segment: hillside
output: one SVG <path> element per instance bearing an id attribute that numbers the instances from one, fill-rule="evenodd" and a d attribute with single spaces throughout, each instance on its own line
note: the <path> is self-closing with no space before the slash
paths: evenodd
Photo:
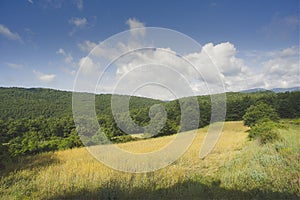
<path id="1" fill-rule="evenodd" d="M 165 168 L 154 172 L 135 174 L 119 172 L 107 167 L 99 162 L 89 154 L 85 148 L 77 148 L 69 150 L 46 153 L 28 157 L 20 158 L 19 162 L 11 164 L 5 171 L 1 171 L 0 188 L 0 196 L 4 199 L 142 199 L 265 199 L 300 199 L 299 182 L 299 149 L 294 138 L 298 136 L 299 125 L 289 121 L 282 121 L 286 128 L 280 129 L 280 133 L 284 140 L 272 144 L 261 146 L 255 141 L 247 141 L 247 127 L 243 126 L 241 122 L 226 122 L 221 137 L 213 151 L 204 159 L 199 159 L 199 150 L 208 128 L 199 129 L 196 137 L 193 143 L 184 155 L 177 161 Z M 150 152 L 158 149 L 169 143 L 174 136 L 167 136 L 141 141 L 119 144 L 119 147 L 128 151 L 138 153 Z"/>
<path id="2" fill-rule="evenodd" d="M 21 88 L 0 88 L 0 98 L 1 102 L 0 107 L 0 157 L 10 158 L 25 155 L 35 154 L 47 151 L 60 150 L 83 146 L 78 134 L 77 129 L 87 127 L 76 127 L 72 115 L 72 93 L 70 92 L 38 88 L 27 89 Z M 111 112 L 111 94 L 96 95 L 95 102 L 95 107 L 98 121 L 102 131 L 113 143 L 126 142 L 138 139 L 126 134 L 158 133 L 154 137 L 169 135 L 179 132 L 207 126 L 211 121 L 211 104 L 209 96 L 197 96 L 200 112 L 199 122 L 193 119 L 199 114 L 195 108 L 189 104 L 189 97 L 166 102 L 142 97 L 131 97 L 129 103 L 129 113 L 122 112 L 123 108 L 121 102 L 118 106 L 122 107 L 121 112 L 117 113 L 121 125 L 117 124 Z M 264 102 L 275 108 L 281 118 L 293 118 L 300 117 L 300 92 L 296 92 L 276 93 L 268 91 L 248 94 L 231 92 L 226 94 L 226 121 L 236 121 L 241 120 L 248 107 L 259 102 Z M 158 104 L 162 105 L 166 111 L 167 117 L 166 122 L 160 130 L 159 128 L 161 122 L 159 112 L 152 116 L 152 120 L 156 120 L 155 126 L 149 128 L 150 118 L 149 112 L 150 107 Z M 97 130 L 87 137 L 86 144 L 91 146 L 102 142 Z M 186 120 L 186 126 L 180 126 L 182 112 L 188 113 L 190 118 Z M 129 123 L 130 116 L 137 125 L 136 127 Z M 186 105 L 184 109 L 179 106 L 182 102 Z M 117 95 L 121 100 L 128 97 Z M 82 120 L 87 120 L 83 115 Z"/>
<path id="3" fill-rule="evenodd" d="M 31 119 L 42 116 L 45 117 L 55 117 L 72 116 L 72 92 L 68 91 L 63 91 L 51 89 L 41 88 L 31 88 L 27 89 L 23 88 L 6 88 L 0 87 L 0 119 L 5 119 L 11 118 L 15 119 L 26 118 L 31 118 Z M 110 108 L 111 98 L 111 94 L 98 94 L 95 98 L 95 105 L 97 112 L 103 115 L 107 115 L 111 114 Z M 161 103 L 162 101 L 152 99 L 148 98 L 138 97 L 133 96 L 130 100 L 130 107 L 133 109 L 138 109 L 151 106 L 157 103 Z"/>
<path id="4" fill-rule="evenodd" d="M 61 91 L 52 89 L 38 88 L 31 88 L 27 89 L 23 88 L 6 88 L 0 87 L 0 119 L 6 120 L 10 118 L 13 119 L 19 119 L 23 118 L 32 119 L 39 117 L 57 117 L 72 116 L 72 92 L 68 91 Z M 265 101 L 272 104 L 277 110 L 281 110 L 281 103 L 288 103 L 291 108 L 286 111 L 291 116 L 293 112 L 294 117 L 300 117 L 300 110 L 298 105 L 300 105 L 300 91 L 296 91 L 284 93 L 276 93 L 268 91 L 257 91 L 255 92 L 230 92 L 226 93 L 227 113 L 227 120 L 240 120 L 245 111 L 246 108 L 257 101 Z M 147 118 L 147 120 L 143 119 L 142 121 L 136 120 L 137 122 L 142 124 L 149 120 L 148 111 L 151 106 L 157 104 L 163 104 L 166 108 L 167 111 L 178 113 L 180 114 L 179 106 L 178 99 L 176 100 L 166 102 L 149 98 L 131 96 L 129 101 L 131 114 L 135 115 L 139 115 L 143 118 Z M 102 116 L 111 116 L 111 94 L 97 94 L 95 97 L 95 107 L 97 115 Z M 199 106 L 205 111 L 210 108 L 210 96 L 198 96 Z M 122 99 L 122 97 L 127 98 L 127 96 L 116 95 Z M 209 116 L 205 119 L 209 121 Z M 240 106 L 236 107 L 238 103 Z M 237 110 L 231 110 L 235 108 Z"/>

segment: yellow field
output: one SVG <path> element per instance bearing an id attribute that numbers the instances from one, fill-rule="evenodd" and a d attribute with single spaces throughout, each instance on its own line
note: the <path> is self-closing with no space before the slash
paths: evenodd
<path id="1" fill-rule="evenodd" d="M 220 186 L 220 179 L 219 169 L 223 169 L 229 161 L 234 159 L 243 149 L 245 144 L 249 143 L 247 137 L 247 127 L 243 126 L 242 122 L 226 122 L 221 136 L 213 151 L 204 159 L 199 159 L 199 150 L 206 134 L 207 128 L 199 129 L 195 139 L 193 143 L 184 155 L 178 160 L 169 166 L 160 170 L 154 172 L 134 174 L 117 171 L 110 168 L 101 163 L 91 156 L 85 148 L 80 148 L 50 153 L 45 153 L 24 159 L 7 170 L 6 174 L 1 177 L 0 195 L 2 199 L 114 199 L 133 199 L 137 198 L 162 199 L 168 198 L 175 199 L 183 199 L 187 198 L 191 199 L 223 197 L 230 198 L 245 194 L 247 198 L 250 193 L 241 193 L 225 189 Z M 119 147 L 128 151 L 139 153 L 148 152 L 157 150 L 170 142 L 174 136 L 164 137 L 120 144 Z"/>

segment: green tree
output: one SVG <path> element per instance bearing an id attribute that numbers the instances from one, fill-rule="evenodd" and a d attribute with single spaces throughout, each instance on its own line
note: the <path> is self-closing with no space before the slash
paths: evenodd
<path id="1" fill-rule="evenodd" d="M 259 102 L 259 103 L 255 105 L 251 105 L 246 111 L 245 115 L 243 116 L 244 124 L 251 127 L 258 123 L 259 121 L 263 121 L 267 119 L 273 121 L 278 121 L 279 119 L 278 113 L 277 113 L 273 107 L 263 102 Z"/>
<path id="2" fill-rule="evenodd" d="M 269 142 L 273 142 L 280 139 L 280 137 L 279 132 L 278 132 L 276 123 L 275 123 L 271 121 L 264 121 L 264 122 L 257 124 L 251 128 L 249 135 L 249 138 L 252 139 L 257 139 L 259 140 L 261 144 L 265 144 Z"/>

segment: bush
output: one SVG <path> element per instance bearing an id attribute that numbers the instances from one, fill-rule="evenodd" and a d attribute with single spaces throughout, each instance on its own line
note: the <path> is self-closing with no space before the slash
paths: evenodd
<path id="1" fill-rule="evenodd" d="M 296 119 L 295 118 L 292 122 L 292 124 L 296 125 L 300 125 L 300 118 Z"/>
<path id="2" fill-rule="evenodd" d="M 278 121 L 279 119 L 278 113 L 277 113 L 273 107 L 265 103 L 261 102 L 256 105 L 251 105 L 247 110 L 244 116 L 243 115 L 244 124 L 251 127 L 255 125 L 259 122 L 272 121 Z"/>
<path id="3" fill-rule="evenodd" d="M 280 139 L 279 132 L 278 134 L 277 126 L 274 122 L 270 121 L 266 121 L 259 123 L 251 128 L 249 135 L 249 138 L 252 139 L 257 139 L 262 143 L 260 144 L 265 144 L 269 142 L 273 142 Z"/>
<path id="4" fill-rule="evenodd" d="M 137 138 L 135 138 L 129 135 L 124 135 L 120 136 L 112 137 L 111 140 L 113 143 L 122 143 L 127 142 L 140 140 Z"/>

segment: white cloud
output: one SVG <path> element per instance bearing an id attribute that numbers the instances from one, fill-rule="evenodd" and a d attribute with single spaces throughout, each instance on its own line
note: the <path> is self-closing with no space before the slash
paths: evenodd
<path id="1" fill-rule="evenodd" d="M 4 63 L 9 67 L 15 69 L 19 69 L 23 68 L 23 65 L 22 64 L 12 63 L 6 62 L 8 63 Z"/>
<path id="2" fill-rule="evenodd" d="M 223 89 L 222 80 L 226 91 L 237 91 L 259 87 L 269 88 L 280 87 L 291 87 L 299 84 L 299 47 L 291 47 L 280 50 L 270 52 L 256 51 L 251 52 L 251 56 L 241 57 L 234 44 L 227 42 L 217 44 L 209 43 L 205 44 L 200 50 L 182 55 L 184 59 L 177 54 L 173 49 L 165 46 L 160 48 L 151 48 L 135 51 L 134 50 L 147 46 L 153 46 L 152 42 L 144 45 L 146 29 L 141 29 L 142 32 L 135 28 L 144 28 L 144 24 L 135 19 L 128 19 L 126 23 L 128 24 L 131 31 L 121 40 L 113 40 L 107 43 L 105 41 L 99 44 L 87 40 L 77 45 L 81 50 L 88 53 L 93 49 L 89 56 L 80 59 L 79 64 L 84 75 L 83 80 L 86 78 L 86 83 L 91 90 L 97 86 L 91 86 L 94 80 L 99 80 L 100 73 L 107 65 L 110 68 L 102 74 L 98 92 L 112 93 L 117 83 L 119 84 L 117 92 L 124 94 L 129 94 L 132 90 L 137 91 L 136 87 L 144 81 L 151 83 L 151 81 L 161 83 L 160 89 L 156 86 L 147 87 L 147 89 L 139 90 L 135 94 L 154 98 L 169 99 L 173 91 L 163 94 L 166 90 L 165 85 L 180 93 L 178 97 L 192 95 L 189 90 L 191 89 L 196 95 L 222 92 L 224 88 Z M 183 59 L 189 60 L 189 64 Z"/>
<path id="3" fill-rule="evenodd" d="M 279 87 L 292 87 L 300 84 L 300 76 L 299 51 L 298 47 L 292 47 L 284 49 L 280 51 L 268 52 L 263 53 L 269 57 L 263 63 L 262 61 L 260 70 L 247 66 L 244 60 L 237 56 L 237 51 L 233 44 L 228 42 L 215 45 L 211 43 L 205 44 L 200 52 L 191 53 L 183 56 L 197 67 L 197 71 L 194 70 L 181 60 L 169 55 L 165 51 L 175 54 L 171 49 L 159 49 L 152 51 L 135 53 L 134 55 L 128 55 L 126 59 L 121 59 L 114 63 L 116 66 L 115 72 L 117 77 L 128 76 L 124 92 L 131 88 L 130 84 L 136 84 L 133 80 L 147 80 L 147 77 L 151 77 L 155 80 L 159 80 L 155 77 L 161 77 L 169 83 L 174 82 L 175 75 L 168 72 L 151 70 L 142 72 L 137 69 L 144 64 L 154 63 L 158 63 L 164 66 L 169 66 L 185 77 L 190 81 L 190 85 L 196 94 L 207 94 L 210 92 L 222 92 L 222 87 L 214 85 L 220 76 L 225 85 L 226 91 L 238 91 L 251 88 L 260 87 L 268 89 Z M 151 92 L 149 91 L 148 96 L 157 97 L 155 89 Z M 221 72 L 216 72 L 215 64 Z M 196 76 L 199 71 L 202 77 Z M 207 84 L 209 84 L 209 88 L 213 91 L 208 91 Z M 175 83 L 179 80 L 177 76 Z M 104 87 L 108 88 L 108 84 Z M 181 91 L 183 95 L 185 91 Z M 209 55 L 210 59 L 206 56 Z"/>
<path id="4" fill-rule="evenodd" d="M 300 86 L 300 68 L 299 57 L 300 55 L 299 51 L 299 47 L 290 47 L 279 51 L 275 51 L 269 54 L 271 55 L 268 60 L 262 63 L 262 74 L 264 82 L 264 87 L 268 89 L 278 87 L 285 87 Z"/>
<path id="5" fill-rule="evenodd" d="M 183 56 L 188 60 L 192 62 L 197 68 L 197 70 L 201 73 L 205 80 L 211 83 L 216 81 L 216 74 L 218 74 L 222 77 L 240 77 L 237 79 L 241 79 L 250 74 L 248 68 L 244 63 L 242 59 L 240 59 L 236 56 L 237 52 L 233 44 L 228 42 L 215 45 L 211 43 L 204 45 L 201 51 L 188 54 Z M 187 76 L 196 76 L 195 71 L 190 67 L 184 67 L 188 64 L 181 59 L 175 59 L 170 56 L 171 54 L 176 57 L 176 52 L 169 48 L 161 48 L 151 51 L 137 52 L 133 54 L 126 55 L 126 59 L 120 59 L 113 64 L 117 66 L 116 75 L 120 77 L 137 67 L 146 63 L 159 63 L 166 66 L 170 66 Z M 97 47 L 95 43 L 88 41 L 78 45 L 81 50 L 88 52 L 94 48 L 91 56 L 100 57 L 110 60 L 112 60 L 127 52 L 143 47 L 144 46 L 135 39 L 123 43 L 121 42 L 116 44 L 118 48 L 113 48 L 110 46 L 106 46 L 103 44 Z M 134 24 L 136 20 L 129 19 L 128 23 Z M 219 68 L 220 72 L 217 72 L 215 65 Z"/>
<path id="6" fill-rule="evenodd" d="M 29 3 L 33 4 L 34 3 L 33 0 L 28 0 Z"/>
<path id="7" fill-rule="evenodd" d="M 121 77 L 131 73 L 130 78 L 135 79 L 139 79 L 143 76 L 140 73 L 136 74 L 134 78 L 135 69 L 145 64 L 154 63 L 170 67 L 182 76 L 187 78 L 196 92 L 209 93 L 207 90 L 207 84 L 210 85 L 210 88 L 214 88 L 214 92 L 223 90 L 220 84 L 220 80 L 224 81 L 225 85 L 228 90 L 243 89 L 243 84 L 234 84 L 237 82 L 242 83 L 242 81 L 252 75 L 252 74 L 248 67 L 245 65 L 243 60 L 237 57 L 237 52 L 233 44 L 227 42 L 215 45 L 211 43 L 204 45 L 201 51 L 183 55 L 183 57 L 195 66 L 192 66 L 184 60 L 176 56 L 178 55 L 171 48 L 161 48 L 145 51 L 140 51 L 133 54 L 126 55 L 126 57 L 119 59 L 114 64 L 116 67 L 116 76 Z M 150 70 L 144 75 L 156 77 L 159 74 L 171 83 L 174 79 L 173 75 L 161 72 L 153 75 Z M 107 58 L 113 53 L 108 53 Z M 103 52 L 100 56 L 106 56 Z M 133 48 L 126 46 L 129 48 Z"/>
<path id="8" fill-rule="evenodd" d="M 293 46 L 294 47 L 290 47 L 282 50 L 278 52 L 278 54 L 280 57 L 296 56 L 299 55 L 299 47 Z M 277 53 L 276 52 L 275 55 L 273 56 L 278 56 L 276 55 Z"/>
<path id="9" fill-rule="evenodd" d="M 62 8 L 64 1 L 65 0 L 45 0 L 41 1 L 37 1 L 37 4 L 43 8 L 45 9 L 50 8 L 58 9 Z"/>
<path id="10" fill-rule="evenodd" d="M 88 58 L 82 58 L 79 63 L 85 75 L 89 74 L 93 76 L 103 67 L 110 63 L 108 62 L 101 64 L 95 62 L 104 60 L 111 61 L 118 58 L 110 67 L 110 73 L 103 74 L 109 77 L 105 83 L 102 83 L 101 89 L 110 89 L 101 92 L 112 92 L 113 86 L 120 78 L 125 77 L 126 81 L 121 87 L 122 90 L 117 91 L 125 94 L 136 85 L 138 80 L 155 80 L 162 83 L 167 84 L 175 90 L 179 91 L 179 97 L 187 95 L 195 95 L 187 92 L 191 89 L 197 94 L 206 94 L 220 92 L 222 91 L 221 79 L 225 82 L 227 89 L 231 90 L 237 87 L 234 83 L 237 81 L 242 82 L 244 78 L 251 74 L 241 58 L 236 57 L 237 51 L 233 44 L 228 42 L 215 45 L 211 43 L 204 45 L 201 51 L 182 55 L 195 66 L 192 66 L 185 60 L 178 56 L 176 52 L 169 48 L 156 48 L 143 50 L 127 54 L 123 57 L 118 57 L 127 52 L 144 47 L 141 43 L 133 38 L 124 42 L 119 42 L 115 44 L 116 49 L 111 47 L 115 45 L 103 43 L 95 47 L 96 43 L 88 41 L 78 45 L 81 50 L 88 51 L 94 48 L 92 54 Z M 149 97 L 158 98 L 162 98 L 163 94 L 156 94 L 157 87 L 150 87 L 140 94 L 144 96 L 147 91 Z M 187 80 L 190 84 L 189 89 L 182 87 L 178 87 L 178 83 L 184 84 Z M 208 84 L 209 86 L 212 91 L 208 91 Z M 216 67 L 216 64 L 219 68 L 219 71 Z M 84 61 L 88 60 L 84 65 Z M 90 81 L 92 78 L 86 81 Z"/>
<path id="11" fill-rule="evenodd" d="M 213 69 L 212 64 L 216 66 L 220 73 L 220 76 L 223 81 L 225 85 L 225 89 L 228 91 L 238 91 L 244 89 L 245 84 L 250 84 L 246 80 L 253 76 L 253 72 L 249 69 L 251 68 L 245 64 L 244 60 L 237 56 L 237 51 L 233 44 L 229 42 L 224 42 L 226 43 L 222 43 L 214 45 L 211 43 L 205 44 L 202 49 L 200 55 L 196 56 L 199 60 L 200 71 L 202 71 L 204 76 L 207 81 L 215 82 L 217 77 L 215 77 L 216 73 L 213 73 L 212 70 L 216 70 L 216 68 Z M 209 56 L 210 60 L 207 60 L 207 55 Z"/>
<path id="12" fill-rule="evenodd" d="M 208 81 L 215 84 L 218 73 L 210 61 L 206 62 L 212 67 L 201 65 L 200 67 L 197 62 L 196 65 L 201 69 L 196 69 L 185 60 L 177 56 L 177 54 L 169 48 L 154 48 L 130 53 L 118 58 L 109 68 L 110 73 L 105 73 L 104 76 L 106 76 L 100 84 L 102 89 L 110 89 L 101 92 L 107 92 L 112 93 L 115 84 L 121 79 L 122 81 L 119 83 L 117 93 L 128 94 L 133 90 L 135 90 L 135 87 L 142 82 L 155 82 L 160 83 L 161 90 L 156 86 L 147 87 L 147 90 L 140 90 L 134 95 L 144 95 L 148 92 L 148 97 L 166 99 L 168 99 L 173 92 L 177 95 L 176 97 L 190 96 L 194 95 L 193 91 L 197 83 L 198 90 L 194 92 L 201 92 L 201 94 L 208 94 L 209 92 L 206 85 L 204 84 L 205 87 L 200 88 L 200 86 L 195 80 L 201 82 Z M 119 55 L 117 51 L 113 51 L 113 49 L 107 48 L 107 51 L 103 48 L 96 49 L 94 55 L 111 60 Z M 171 88 L 171 93 L 157 92 L 158 91 L 165 91 L 164 84 Z M 123 46 L 130 50 L 131 44 L 126 45 L 122 44 Z M 214 87 L 215 92 L 220 91 L 221 87 Z M 201 55 L 201 53 L 195 53 L 194 57 Z M 205 79 L 201 79 L 201 73 L 204 75 Z M 93 54 L 90 58 L 94 58 Z M 191 57 L 191 55 L 187 55 L 187 57 Z M 210 78 L 206 76 L 210 74 Z M 116 48 L 120 51 L 121 48 Z M 191 85 L 187 85 L 188 82 Z"/>
<path id="13" fill-rule="evenodd" d="M 22 43 L 23 43 L 23 42 L 20 36 L 16 33 L 11 32 L 8 28 L 1 24 L 0 25 L 0 34 L 9 39 L 18 41 Z"/>
<path id="14" fill-rule="evenodd" d="M 61 54 L 64 58 L 64 62 L 69 66 L 63 66 L 61 67 L 62 71 L 69 75 L 74 76 L 76 74 L 76 70 L 75 70 L 78 66 L 78 64 L 72 61 L 74 60 L 71 54 L 72 53 L 68 53 L 63 49 L 61 48 L 56 51 L 57 54 Z"/>
<path id="15" fill-rule="evenodd" d="M 65 55 L 66 54 L 64 50 L 61 48 L 55 52 L 63 55 Z"/>
<path id="16" fill-rule="evenodd" d="M 94 76 L 92 75 L 97 75 L 97 72 L 99 72 L 99 67 L 91 58 L 87 57 L 84 57 L 80 59 L 79 63 L 80 69 L 83 73 L 85 75 Z"/>
<path id="17" fill-rule="evenodd" d="M 83 8 L 83 0 L 75 0 L 75 4 L 78 9 L 78 10 L 82 10 Z"/>
<path id="18" fill-rule="evenodd" d="M 133 32 L 132 32 L 134 36 L 140 35 L 143 36 L 145 35 L 145 28 L 144 30 L 145 26 L 144 23 L 143 23 L 139 21 L 134 18 L 129 18 L 126 22 L 126 23 L 129 27 L 130 30 L 136 29 L 140 29 L 137 31 L 137 30 Z"/>
<path id="19" fill-rule="evenodd" d="M 145 24 L 139 21 L 134 18 L 129 18 L 126 23 L 128 25 L 129 25 L 130 30 L 131 29 L 140 28 L 144 28 L 145 26 L 143 25 Z"/>
<path id="20" fill-rule="evenodd" d="M 55 52 L 64 56 L 64 60 L 66 64 L 73 64 L 73 58 L 71 54 L 69 53 L 67 53 L 63 50 L 65 49 L 60 48 L 60 49 Z"/>
<path id="21" fill-rule="evenodd" d="M 224 43 L 216 44 L 209 43 L 204 45 L 200 51 L 183 55 L 183 57 L 192 63 L 196 68 L 196 70 L 182 59 L 170 48 L 155 48 L 127 54 L 123 57 L 119 57 L 109 68 L 109 73 L 104 73 L 105 77 L 101 83 L 102 92 L 112 93 L 116 83 L 121 79 L 116 92 L 128 94 L 142 81 L 155 82 L 160 82 L 175 90 L 179 91 L 178 97 L 186 95 L 192 95 L 188 91 L 190 87 L 196 95 L 222 92 L 222 86 L 219 84 L 221 79 L 224 83 L 226 91 L 240 91 L 246 89 L 260 87 L 268 89 L 278 87 L 292 87 L 300 84 L 299 75 L 299 47 L 290 47 L 279 51 L 267 52 L 256 52 L 261 57 L 259 69 L 245 65 L 244 59 L 238 57 L 238 52 L 233 44 L 229 42 Z M 96 77 L 101 65 L 96 64 L 97 58 L 104 58 L 111 61 L 123 53 L 135 49 L 130 40 L 127 44 L 123 43 L 119 43 L 117 48 L 113 49 L 108 46 L 96 47 L 90 57 L 83 58 L 80 62 L 83 72 L 88 75 Z M 162 92 L 156 87 L 148 87 L 147 90 L 141 90 L 134 94 L 156 98 L 166 99 L 171 96 Z M 86 42 L 80 47 L 84 50 L 89 50 L 97 44 L 89 42 Z M 184 77 L 189 83 L 189 87 L 178 87 L 178 83 L 182 84 L 185 83 Z M 161 91 L 165 90 L 161 87 Z"/>
<path id="22" fill-rule="evenodd" d="M 67 74 L 73 76 L 77 75 L 76 74 L 76 70 L 74 69 L 70 69 L 67 67 L 61 67 L 62 71 Z"/>
<path id="23" fill-rule="evenodd" d="M 81 51 L 85 52 L 89 52 L 97 46 L 97 44 L 88 40 L 84 41 L 83 43 L 79 43 L 78 46 L 79 47 Z"/>
<path id="24" fill-rule="evenodd" d="M 72 31 L 68 34 L 71 36 L 76 32 L 79 30 L 91 27 L 92 25 L 92 24 L 87 22 L 89 21 L 85 18 L 73 17 L 69 20 L 69 22 L 72 26 L 73 25 Z"/>
<path id="25" fill-rule="evenodd" d="M 83 27 L 87 25 L 87 19 L 85 18 L 80 18 L 74 17 L 70 19 L 69 22 L 71 24 L 76 26 L 77 27 Z"/>
<path id="26" fill-rule="evenodd" d="M 221 43 L 214 46 L 212 43 L 207 43 L 209 44 L 204 45 L 201 53 L 207 53 L 215 64 L 218 66 L 221 72 L 224 76 L 235 76 L 241 73 L 246 67 L 243 62 L 242 59 L 237 58 L 236 56 L 237 52 L 236 49 L 232 43 L 227 42 L 225 43 Z"/>
<path id="27" fill-rule="evenodd" d="M 41 72 L 34 70 L 33 71 L 33 72 L 36 76 L 38 80 L 44 83 L 52 83 L 56 77 L 56 75 L 54 74 L 45 74 Z"/>
<path id="28" fill-rule="evenodd" d="M 130 40 L 126 43 L 118 43 L 118 48 L 112 48 L 109 46 L 105 47 L 107 46 L 102 45 L 101 47 L 96 43 L 87 40 L 82 43 L 79 43 L 78 46 L 81 50 L 85 52 L 89 52 L 93 49 L 92 55 L 94 56 L 107 58 L 108 59 L 114 59 L 123 53 L 124 53 L 131 50 L 142 47 L 142 45 L 134 40 Z M 136 29 L 139 28 L 144 28 L 144 24 L 133 18 L 131 18 L 126 21 L 127 26 L 128 25 L 129 25 L 130 30 L 135 30 L 131 32 L 132 36 L 134 36 L 139 35 L 144 36 L 145 32 L 145 29 Z"/>
<path id="29" fill-rule="evenodd" d="M 269 24 L 265 25 L 262 29 L 262 30 L 268 37 L 281 39 L 285 39 L 290 37 L 293 33 L 297 33 L 299 29 L 300 21 L 299 16 L 295 15 L 287 16 L 281 16 L 277 14 L 278 15 L 275 15 Z"/>

